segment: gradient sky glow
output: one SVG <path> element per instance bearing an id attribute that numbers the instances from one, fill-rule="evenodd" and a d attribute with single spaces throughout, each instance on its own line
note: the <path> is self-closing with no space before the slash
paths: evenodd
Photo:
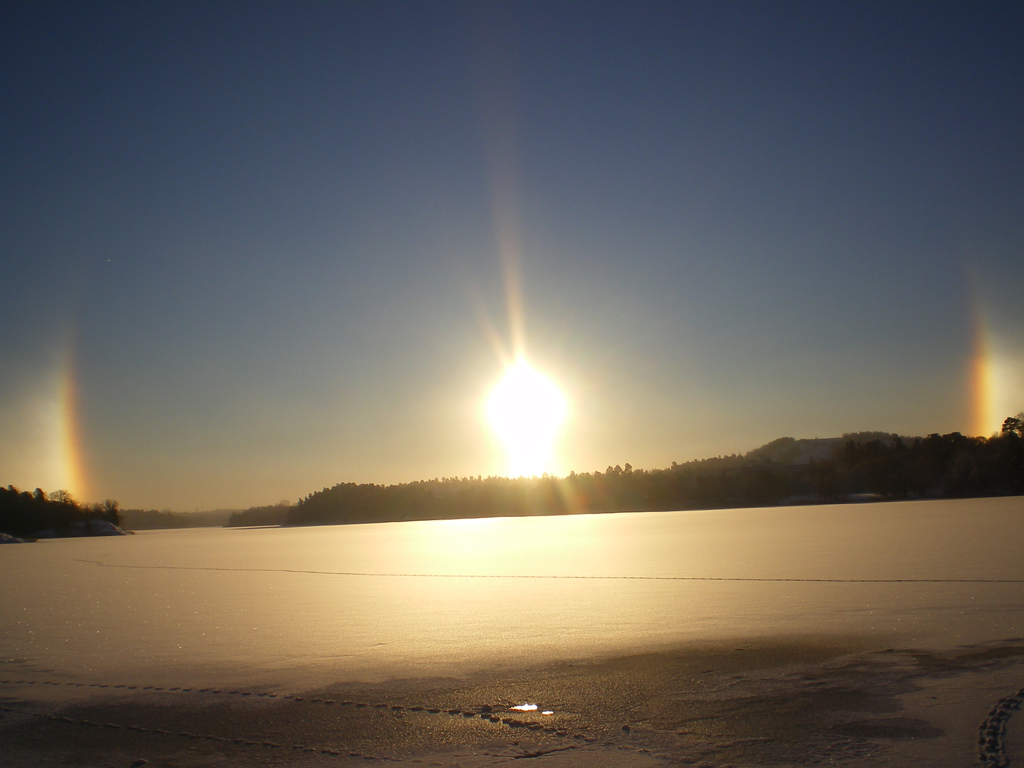
<path id="1" fill-rule="evenodd" d="M 626 462 L 645 468 L 750 449 L 779 436 L 822 437 L 857 431 L 989 433 L 1024 407 L 1024 9 L 1022 3 L 715 3 L 3 3 L 0 7 L 0 275 L 0 484 L 69 489 L 84 500 L 119 499 L 122 506 L 188 509 L 274 504 L 342 481 L 387 482 L 504 472 L 504 456 L 484 414 L 487 395 L 520 352 L 566 392 L 572 409 L 559 445 L 563 468 L 588 471 Z"/>

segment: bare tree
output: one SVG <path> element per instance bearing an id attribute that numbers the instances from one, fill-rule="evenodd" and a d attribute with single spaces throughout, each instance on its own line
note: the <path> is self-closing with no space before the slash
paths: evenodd
<path id="1" fill-rule="evenodd" d="M 70 505 L 74 505 L 75 501 L 71 493 L 65 489 L 61 489 L 50 492 L 47 497 L 50 501 Z"/>

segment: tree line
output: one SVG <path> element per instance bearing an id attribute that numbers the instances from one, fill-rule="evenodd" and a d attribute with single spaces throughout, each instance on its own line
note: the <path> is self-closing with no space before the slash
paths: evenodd
<path id="1" fill-rule="evenodd" d="M 134 530 L 167 529 L 204 527 L 221 527 L 225 525 L 234 510 L 219 510 L 187 512 L 173 512 L 166 510 L 129 508 L 120 510 L 123 528 Z"/>
<path id="2" fill-rule="evenodd" d="M 32 537 L 48 530 L 57 536 L 69 535 L 75 525 L 80 523 L 85 532 L 89 530 L 88 521 L 98 519 L 117 525 L 121 522 L 118 501 L 109 499 L 100 504 L 82 504 L 76 501 L 67 490 L 57 490 L 47 494 L 39 488 L 30 493 L 9 485 L 5 488 L 0 487 L 0 531 L 19 537 Z"/>
<path id="3" fill-rule="evenodd" d="M 957 432 L 911 439 L 893 435 L 848 436 L 832 440 L 800 441 L 786 438 L 747 454 L 699 460 L 655 470 L 635 469 L 628 464 L 590 473 L 572 473 L 565 477 L 453 477 L 390 485 L 342 483 L 308 495 L 293 506 L 262 507 L 233 515 L 229 525 L 282 523 L 300 525 L 384 522 L 389 521 L 627 511 L 657 511 L 851 501 L 971 497 L 1024 494 L 1024 415 L 1007 418 L 999 435 L 989 438 L 965 436 Z M 773 458 L 804 443 L 814 448 L 810 455 L 793 460 Z"/>
<path id="4" fill-rule="evenodd" d="M 227 526 L 269 526 L 285 524 L 288 522 L 288 516 L 292 507 L 286 500 L 274 505 L 258 506 L 234 512 L 229 516 Z"/>
<path id="5" fill-rule="evenodd" d="M 884 500 L 969 497 L 1024 494 L 1024 414 L 1006 419 L 999 434 L 990 438 L 968 437 L 958 433 L 911 438 L 869 432 L 826 440 L 798 440 L 783 438 L 746 454 L 698 460 L 654 470 L 634 469 L 631 465 L 608 467 L 604 472 L 572 473 L 565 477 L 453 477 L 390 485 L 342 483 L 308 495 L 295 505 L 281 503 L 232 513 L 227 525 L 304 525 L 599 512 L 676 510 L 811 503 L 834 503 L 858 498 Z M 101 504 L 80 504 L 66 491 L 21 491 L 11 486 L 0 488 L 0 532 L 28 538 L 47 530 L 60 537 L 96 518 L 120 526 L 123 518 L 117 502 L 111 499 Z M 140 511 L 139 517 L 166 524 L 164 514 Z"/>

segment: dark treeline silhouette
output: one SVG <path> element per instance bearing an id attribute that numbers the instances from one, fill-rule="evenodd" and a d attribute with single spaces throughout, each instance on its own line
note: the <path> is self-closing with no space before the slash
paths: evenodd
<path id="1" fill-rule="evenodd" d="M 47 494 L 37 487 L 34 492 L 21 491 L 9 485 L 5 488 L 0 487 L 0 532 L 19 537 L 33 537 L 43 535 L 67 536 L 77 532 L 88 534 L 92 530 L 88 524 L 92 520 L 102 520 L 117 526 L 121 521 L 118 504 L 115 500 L 107 500 L 103 504 L 83 505 L 74 500 L 68 491 L 60 490 Z"/>
<path id="2" fill-rule="evenodd" d="M 288 502 L 282 501 L 275 505 L 253 507 L 232 513 L 227 523 L 228 526 L 261 526 L 286 524 L 292 507 Z"/>
<path id="3" fill-rule="evenodd" d="M 446 478 L 392 485 L 343 483 L 308 495 L 295 506 L 254 508 L 252 516 L 232 516 L 231 524 L 284 523 L 302 525 L 382 522 L 387 521 L 628 511 L 652 511 L 838 502 L 852 500 L 970 497 L 1024 494 L 1024 414 L 1007 419 L 1000 434 L 991 438 L 969 437 L 956 433 L 911 439 L 882 433 L 864 433 L 832 439 L 800 440 L 785 437 L 747 454 L 694 461 L 657 470 L 610 467 L 604 472 L 571 474 L 563 478 Z"/>
<path id="4" fill-rule="evenodd" d="M 216 527 L 223 526 L 228 522 L 230 515 L 236 510 L 220 510 L 189 512 L 173 512 L 166 510 L 122 509 L 120 513 L 123 522 L 122 527 L 132 530 L 170 529 L 204 527 Z"/>

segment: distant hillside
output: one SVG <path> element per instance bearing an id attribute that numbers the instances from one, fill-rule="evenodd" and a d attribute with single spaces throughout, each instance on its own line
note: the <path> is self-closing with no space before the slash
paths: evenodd
<path id="1" fill-rule="evenodd" d="M 897 439 L 908 445 L 922 438 L 899 436 L 882 432 L 845 433 L 842 437 L 830 438 L 796 439 L 791 437 L 779 438 L 747 453 L 746 458 L 763 457 L 778 463 L 800 465 L 815 461 L 819 462 L 835 458 L 837 451 L 841 451 L 851 441 L 858 445 L 862 445 L 876 441 L 886 446 L 891 446 Z"/>
<path id="2" fill-rule="evenodd" d="M 230 517 L 236 510 L 217 510 L 197 512 L 178 512 L 136 509 L 121 509 L 122 527 L 129 530 L 171 529 L 180 528 L 207 527 L 217 527 L 226 525 Z"/>
<path id="3" fill-rule="evenodd" d="M 288 502 L 282 501 L 277 504 L 250 508 L 232 513 L 226 525 L 234 527 L 282 525 L 286 524 L 292 507 Z"/>

